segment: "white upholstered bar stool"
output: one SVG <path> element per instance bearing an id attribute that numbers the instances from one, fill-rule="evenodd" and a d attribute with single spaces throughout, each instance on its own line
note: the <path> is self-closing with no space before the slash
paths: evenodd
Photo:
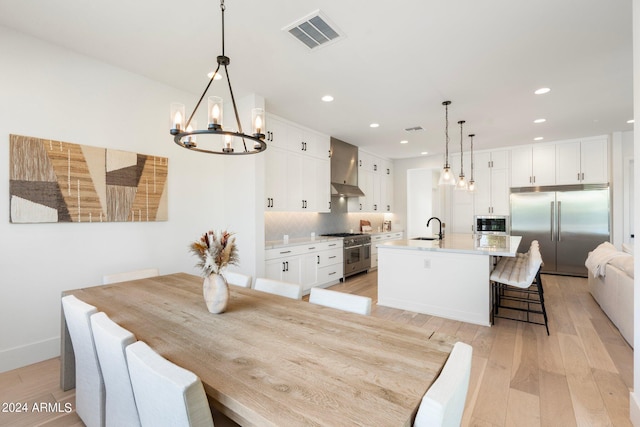
<path id="1" fill-rule="evenodd" d="M 309 302 L 315 304 L 321 305 L 359 314 L 370 315 L 371 312 L 372 298 L 362 296 L 349 294 L 321 288 L 317 288 L 313 287 L 310 292 Z"/>
<path id="2" fill-rule="evenodd" d="M 302 299 L 302 287 L 299 285 L 272 279 L 261 278 L 257 278 L 254 287 L 255 290 L 257 290 L 298 300 Z"/>
<path id="3" fill-rule="evenodd" d="M 105 417 L 106 427 L 113 427 L 126 426 L 135 427 L 140 426 L 139 417 L 130 380 L 125 351 L 126 347 L 136 341 L 135 335 L 114 322 L 102 311 L 91 316 L 91 323 L 95 345 L 104 381 L 106 394 Z"/>
<path id="4" fill-rule="evenodd" d="M 193 373 L 169 361 L 157 353 L 141 340 L 126 347 L 127 360 L 132 385 L 142 426 L 147 427 L 213 427 L 213 421 L 211 412 L 203 386 L 199 378 Z"/>
<path id="5" fill-rule="evenodd" d="M 243 274 L 238 272 L 232 272 L 228 271 L 223 273 L 224 278 L 226 279 L 227 283 L 233 285 L 247 288 L 251 288 L 252 282 L 252 276 Z"/>
<path id="6" fill-rule="evenodd" d="M 62 306 L 67 326 L 73 347 L 75 358 L 76 395 L 76 412 L 87 427 L 103 427 L 105 423 L 105 388 L 92 333 L 90 317 L 98 311 L 95 307 L 84 302 L 72 295 L 62 297 Z"/>
<path id="7" fill-rule="evenodd" d="M 533 241 L 527 253 L 519 255 L 515 258 L 504 258 L 497 264 L 490 277 L 492 283 L 494 304 L 493 317 L 502 318 L 536 324 L 544 325 L 549 336 L 548 319 L 544 302 L 544 294 L 540 271 L 542 264 L 542 258 L 537 241 Z M 517 311 L 526 313 L 526 319 L 503 314 L 508 310 Z M 530 314 L 542 315 L 543 322 L 533 320 Z"/>
<path id="8" fill-rule="evenodd" d="M 456 427 L 460 425 L 464 410 L 469 384 L 473 350 L 471 346 L 458 341 L 454 346 L 439 376 L 427 391 L 422 400 L 415 418 L 414 427 Z"/>
<path id="9" fill-rule="evenodd" d="M 158 276 L 159 274 L 159 268 L 147 268 L 149 269 L 144 269 L 126 272 L 109 274 L 103 276 L 103 284 L 105 285 L 120 282 Z"/>

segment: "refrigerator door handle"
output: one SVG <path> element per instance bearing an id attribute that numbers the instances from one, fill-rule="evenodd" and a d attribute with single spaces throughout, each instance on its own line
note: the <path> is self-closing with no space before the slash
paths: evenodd
<path id="1" fill-rule="evenodd" d="M 560 242 L 561 240 L 561 201 L 558 201 L 558 205 L 557 222 L 557 241 Z"/>
<path id="2" fill-rule="evenodd" d="M 554 239 L 554 206 L 555 202 L 551 200 L 550 205 L 550 239 L 553 243 Z"/>

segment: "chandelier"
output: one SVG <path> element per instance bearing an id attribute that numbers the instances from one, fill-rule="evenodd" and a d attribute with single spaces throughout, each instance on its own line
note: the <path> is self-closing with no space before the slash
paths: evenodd
<path id="1" fill-rule="evenodd" d="M 255 154 L 266 150 L 267 146 L 265 142 L 264 126 L 265 120 L 264 110 L 260 108 L 252 109 L 251 125 L 252 129 L 250 135 L 243 132 L 229 76 L 228 67 L 231 59 L 225 55 L 225 41 L 224 18 L 225 9 L 224 0 L 221 0 L 220 6 L 222 19 L 222 54 L 217 57 L 217 67 L 190 115 L 185 123 L 185 109 L 184 104 L 176 103 L 171 103 L 171 125 L 170 134 L 174 136 L 174 142 L 181 147 L 200 152 L 216 154 L 229 154 L 234 155 Z M 224 130 L 222 125 L 223 111 L 223 99 L 214 95 L 208 98 L 208 107 L 207 111 L 208 125 L 206 129 L 198 129 L 194 116 L 207 93 L 208 89 L 219 74 L 221 66 L 224 69 L 234 113 L 237 130 Z M 218 135 L 218 145 L 211 148 L 198 148 L 196 140 L 197 135 Z M 235 150 L 233 143 L 238 140 L 242 141 L 241 149 Z"/>
<path id="2" fill-rule="evenodd" d="M 441 104 L 445 106 L 445 164 L 439 179 L 439 185 L 455 185 L 455 180 L 451 171 L 449 160 L 449 154 L 448 150 L 449 146 L 448 121 L 448 107 L 451 103 L 451 101 L 445 101 Z"/>

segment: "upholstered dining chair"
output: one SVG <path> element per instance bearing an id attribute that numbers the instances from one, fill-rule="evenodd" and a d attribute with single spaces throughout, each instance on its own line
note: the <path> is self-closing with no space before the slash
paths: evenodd
<path id="1" fill-rule="evenodd" d="M 106 394 L 105 417 L 105 427 L 129 426 L 133 427 L 140 426 L 140 422 L 129 375 L 126 358 L 125 348 L 136 341 L 135 335 L 114 322 L 102 311 L 91 316 L 91 325 L 97 354 L 104 381 Z"/>
<path id="2" fill-rule="evenodd" d="M 460 426 L 469 385 L 472 357 L 472 346 L 458 341 L 454 346 L 439 376 L 427 391 L 422 400 L 415 418 L 414 427 L 456 427 Z"/>
<path id="3" fill-rule="evenodd" d="M 232 272 L 228 271 L 223 273 L 224 278 L 226 279 L 227 283 L 233 285 L 247 288 L 251 288 L 252 282 L 252 276 L 243 274 L 238 272 Z"/>
<path id="4" fill-rule="evenodd" d="M 372 298 L 362 296 L 349 294 L 321 288 L 317 288 L 313 287 L 310 292 L 309 302 L 315 304 L 321 305 L 359 314 L 370 315 L 371 312 Z"/>
<path id="5" fill-rule="evenodd" d="M 257 278 L 253 289 L 294 299 L 302 300 L 302 287 L 299 285 L 272 279 L 261 278 Z"/>
<path id="6" fill-rule="evenodd" d="M 204 388 L 199 378 L 193 373 L 169 361 L 157 353 L 142 341 L 137 341 L 126 348 L 127 361 L 132 385 L 142 426 L 147 427 L 208 427 L 213 426 L 213 419 Z"/>
<path id="7" fill-rule="evenodd" d="M 159 268 L 148 268 L 144 269 L 119 273 L 107 274 L 103 276 L 103 284 L 105 285 L 120 282 L 158 276 L 159 274 Z"/>
<path id="8" fill-rule="evenodd" d="M 97 312 L 96 307 L 88 304 L 72 295 L 62 297 L 62 307 L 75 355 L 76 393 L 76 412 L 87 427 L 103 427 L 105 423 L 105 387 L 96 351 L 91 326 L 90 317 Z"/>

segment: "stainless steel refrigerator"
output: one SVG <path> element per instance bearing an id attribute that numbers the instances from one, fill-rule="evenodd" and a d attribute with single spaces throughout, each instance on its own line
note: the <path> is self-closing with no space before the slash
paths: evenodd
<path id="1" fill-rule="evenodd" d="M 543 272 L 587 277 L 587 270 L 584 264 L 589 252 L 603 242 L 610 240 L 610 197 L 608 185 L 569 185 L 563 186 L 512 188 L 510 196 L 511 214 L 511 234 L 522 236 L 519 252 L 525 251 L 533 240 L 538 240 L 543 259 Z"/>

